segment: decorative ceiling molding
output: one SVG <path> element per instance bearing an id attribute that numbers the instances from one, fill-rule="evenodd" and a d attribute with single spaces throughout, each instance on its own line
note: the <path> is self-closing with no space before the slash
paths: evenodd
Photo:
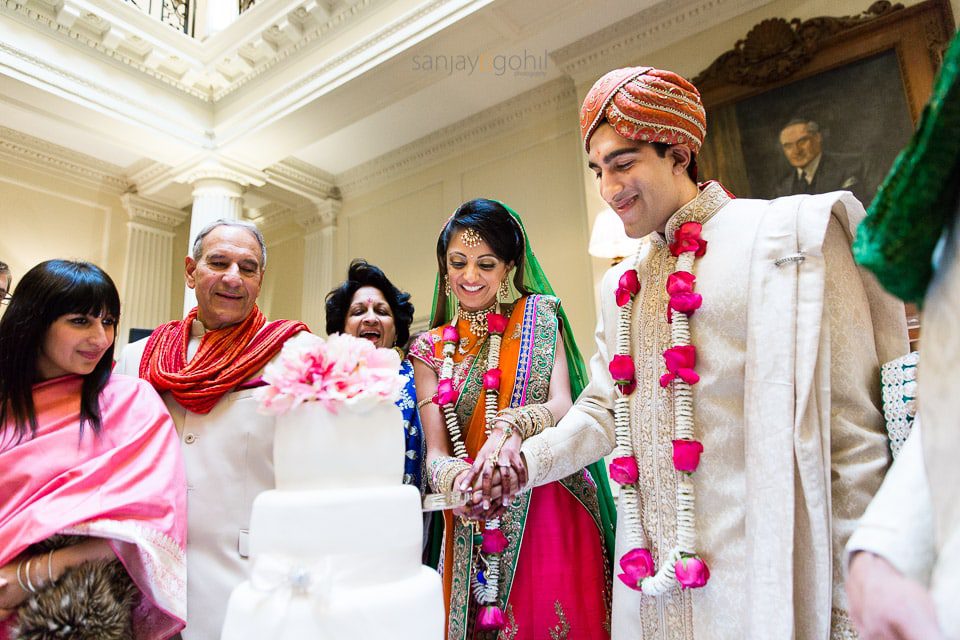
<path id="1" fill-rule="evenodd" d="M 128 193 L 121 196 L 121 201 L 130 221 L 161 230 L 170 232 L 189 218 L 189 212 L 134 194 Z"/>
<path id="2" fill-rule="evenodd" d="M 98 188 L 116 194 L 121 194 L 129 190 L 131 185 L 124 173 L 123 168 L 12 129 L 0 126 L 0 156 L 18 163 L 24 163 L 66 179 L 81 186 Z"/>
<path id="3" fill-rule="evenodd" d="M 245 212 L 245 217 L 254 223 L 265 234 L 275 231 L 294 220 L 294 212 L 289 208 L 279 203 L 274 202 L 256 209 L 247 209 Z"/>
<path id="4" fill-rule="evenodd" d="M 314 232 L 330 228 L 336 224 L 342 205 L 340 201 L 331 199 L 322 201 L 296 211 L 294 215 L 295 220 L 304 230 L 308 234 Z"/>
<path id="5" fill-rule="evenodd" d="M 622 20 L 579 41 L 551 53 L 551 58 L 568 75 L 573 78 L 577 86 L 595 81 L 599 76 L 613 68 L 630 64 L 640 55 L 661 49 L 673 43 L 768 3 L 772 0 L 679 0 L 672 2 L 662 2 L 627 19 Z"/>
<path id="6" fill-rule="evenodd" d="M 334 176 L 310 164 L 295 158 L 289 158 L 263 170 L 268 182 L 286 190 L 314 201 L 340 198 L 340 192 L 336 185 Z"/>
<path id="7" fill-rule="evenodd" d="M 1 0 L 0 12 L 16 18 L 22 23 L 50 32 L 70 43 L 83 45 L 104 57 L 169 86 L 181 93 L 203 102 L 215 102 L 315 42 L 353 23 L 368 9 L 382 4 L 385 0 L 346 0 L 337 4 L 338 10 L 329 14 L 327 3 L 287 1 L 277 16 L 275 3 L 269 3 L 272 14 L 254 9 L 239 17 L 232 34 L 235 39 L 226 47 L 216 45 L 224 39 L 198 42 L 125 3 L 92 5 L 84 0 Z"/>
<path id="8" fill-rule="evenodd" d="M 406 145 L 389 154 L 362 164 L 338 175 L 337 182 L 345 198 L 406 176 L 456 155 L 463 155 L 466 149 L 510 133 L 527 124 L 532 116 L 541 116 L 545 113 L 569 117 L 572 129 L 577 124 L 577 99 L 574 87 L 567 78 L 558 78 Z"/>

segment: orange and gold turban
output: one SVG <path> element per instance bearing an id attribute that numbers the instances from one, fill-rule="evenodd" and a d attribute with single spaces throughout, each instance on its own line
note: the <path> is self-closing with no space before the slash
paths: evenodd
<path id="1" fill-rule="evenodd" d="M 706 117 L 698 90 L 688 81 L 674 73 L 649 67 L 632 67 L 611 71 L 599 79 L 588 92 L 580 111 L 580 129 L 585 148 L 589 153 L 591 135 L 602 122 L 610 124 L 619 135 L 631 140 L 686 145 L 695 155 L 699 151 L 706 133 Z"/>

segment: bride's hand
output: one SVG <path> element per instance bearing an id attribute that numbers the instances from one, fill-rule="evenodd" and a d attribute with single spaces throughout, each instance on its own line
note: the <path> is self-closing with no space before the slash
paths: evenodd
<path id="1" fill-rule="evenodd" d="M 504 439 L 506 433 L 495 423 L 494 428 L 481 449 L 469 473 L 457 487 L 467 491 L 479 476 L 483 498 L 483 509 L 488 510 L 494 507 L 507 506 L 513 498 L 527 482 L 527 473 L 526 466 L 520 454 L 522 439 L 516 431 Z M 501 491 L 495 493 L 494 489 L 498 484 L 502 487 Z M 494 501 L 501 503 L 494 505 Z M 494 457 L 499 449 L 499 454 Z"/>

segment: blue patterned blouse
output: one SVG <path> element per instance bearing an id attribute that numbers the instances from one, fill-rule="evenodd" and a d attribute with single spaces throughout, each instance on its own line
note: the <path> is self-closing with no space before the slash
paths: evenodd
<path id="1" fill-rule="evenodd" d="M 409 360 L 404 359 L 401 363 L 400 374 L 404 377 L 405 383 L 397 404 L 402 412 L 406 446 L 403 482 L 418 487 L 423 493 L 422 477 L 423 441 L 422 429 L 418 411 L 413 368 Z"/>

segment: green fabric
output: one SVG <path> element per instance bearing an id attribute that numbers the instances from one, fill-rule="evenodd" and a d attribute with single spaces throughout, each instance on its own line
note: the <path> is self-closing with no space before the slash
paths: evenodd
<path id="1" fill-rule="evenodd" d="M 616 514 L 616 508 L 610 486 L 604 461 L 602 459 L 586 467 L 597 485 L 599 507 L 602 525 L 602 534 L 608 558 L 613 567 Z M 579 396 L 588 381 L 587 369 L 583 358 L 574 338 L 568 318 L 562 306 L 557 309 L 561 321 L 560 326 L 567 362 L 571 395 L 574 400 Z M 523 234 L 525 250 L 523 277 L 522 283 L 532 293 L 555 296 L 554 291 L 542 269 L 532 249 L 528 234 L 519 215 L 507 205 L 498 201 L 510 214 L 518 224 Z M 435 287 L 431 317 L 435 316 L 440 295 L 444 295 L 441 288 L 440 277 L 438 272 Z M 445 308 L 447 322 L 452 321 L 456 298 L 451 294 L 447 296 Z"/>
<path id="2" fill-rule="evenodd" d="M 946 54 L 930 101 L 924 109 L 916 131 L 907 146 L 899 155 L 867 211 L 867 216 L 860 226 L 854 244 L 854 254 L 858 262 L 875 273 L 879 280 L 888 291 L 908 302 L 921 303 L 933 273 L 932 256 L 939 240 L 955 215 L 960 187 L 960 86 L 960 36 L 956 36 Z"/>

